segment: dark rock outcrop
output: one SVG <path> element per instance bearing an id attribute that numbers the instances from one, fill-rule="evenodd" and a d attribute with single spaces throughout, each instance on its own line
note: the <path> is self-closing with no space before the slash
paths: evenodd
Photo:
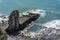
<path id="1" fill-rule="evenodd" d="M 19 25 L 19 14 L 18 10 L 15 10 L 10 14 L 8 23 L 9 25 L 7 29 L 6 30 L 7 33 L 9 34 L 13 34 L 18 31 Z"/>

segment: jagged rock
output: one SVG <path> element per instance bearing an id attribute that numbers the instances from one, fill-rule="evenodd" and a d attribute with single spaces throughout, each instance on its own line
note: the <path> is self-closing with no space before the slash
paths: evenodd
<path id="1" fill-rule="evenodd" d="M 18 10 L 14 10 L 10 15 L 9 18 L 9 22 L 8 20 L 9 27 L 5 30 L 10 33 L 15 33 L 13 32 L 18 31 L 19 25 L 19 14 Z"/>

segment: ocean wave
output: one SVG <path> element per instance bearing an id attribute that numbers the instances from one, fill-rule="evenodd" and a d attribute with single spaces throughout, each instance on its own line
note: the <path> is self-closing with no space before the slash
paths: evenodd
<path id="1" fill-rule="evenodd" d="M 42 13 L 41 13 L 40 17 L 45 17 L 46 16 L 46 12 Z"/>
<path id="2" fill-rule="evenodd" d="M 29 13 L 28 12 L 32 13 L 36 13 L 40 15 L 39 19 L 40 18 L 41 18 L 45 17 L 46 13 L 46 11 L 42 9 L 30 9 L 32 10 L 27 10 L 27 11 L 22 13 L 23 15 L 29 15 Z M 20 14 L 21 14 L 21 13 L 20 13 Z"/>
<path id="3" fill-rule="evenodd" d="M 50 28 L 60 29 L 60 19 L 58 20 L 53 20 L 49 22 L 45 23 L 44 24 L 45 27 Z"/>
<path id="4" fill-rule="evenodd" d="M 0 14 L 0 23 L 2 23 L 2 21 L 6 22 L 10 19 L 8 19 L 8 15 Z"/>

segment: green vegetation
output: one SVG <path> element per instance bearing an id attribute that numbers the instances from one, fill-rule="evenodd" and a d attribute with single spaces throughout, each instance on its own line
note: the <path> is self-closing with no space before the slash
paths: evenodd
<path id="1" fill-rule="evenodd" d="M 5 35 L 6 36 L 4 31 L 0 28 L 0 40 L 4 40 Z"/>

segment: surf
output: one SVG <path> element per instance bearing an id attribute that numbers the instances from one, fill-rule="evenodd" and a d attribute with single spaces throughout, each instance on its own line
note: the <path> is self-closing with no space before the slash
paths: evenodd
<path id="1" fill-rule="evenodd" d="M 44 26 L 48 28 L 51 28 L 60 29 L 60 19 L 56 20 L 53 20 L 46 23 L 44 23 Z"/>

